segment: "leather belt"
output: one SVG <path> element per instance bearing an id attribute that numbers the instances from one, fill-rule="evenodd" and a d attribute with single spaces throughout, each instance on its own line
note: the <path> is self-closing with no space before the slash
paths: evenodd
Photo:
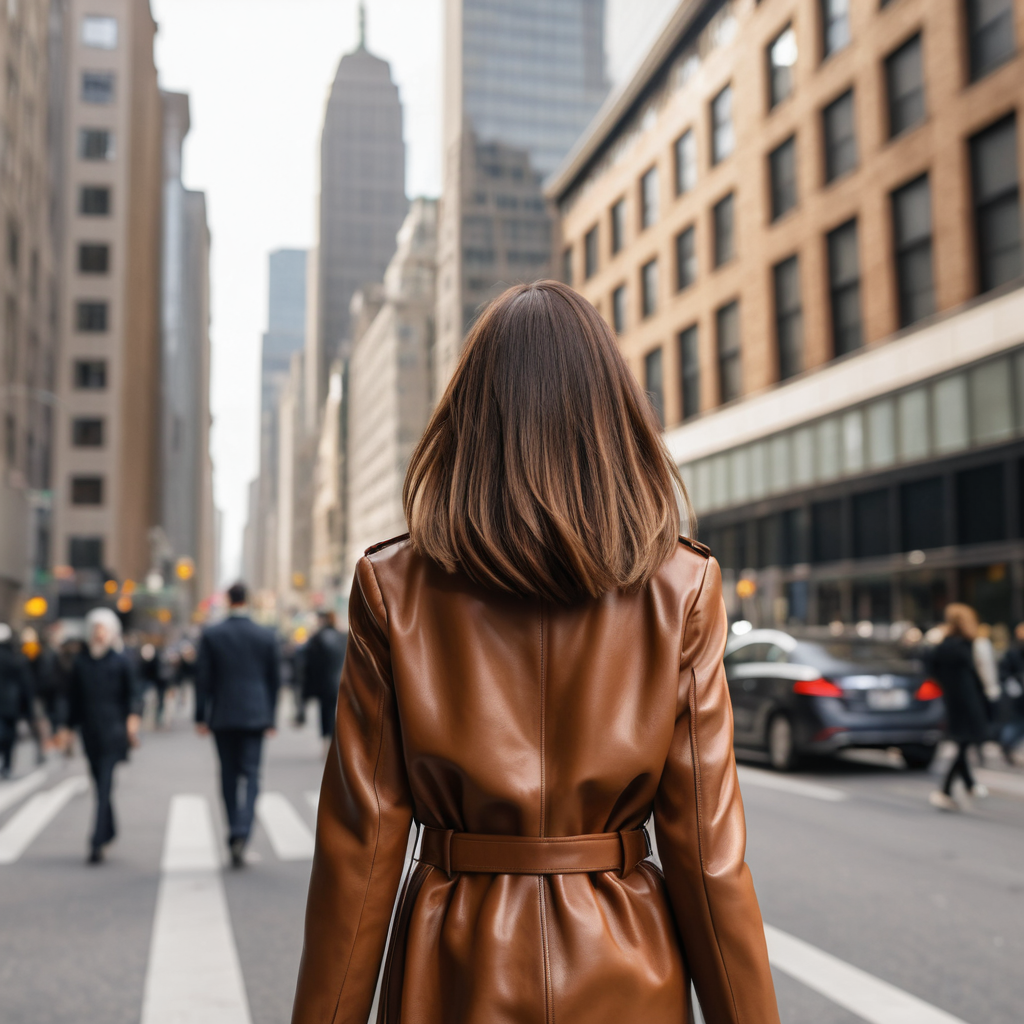
<path id="1" fill-rule="evenodd" d="M 540 875 L 618 871 L 622 877 L 628 876 L 651 852 L 646 828 L 618 832 L 566 837 L 531 837 L 461 833 L 424 826 L 418 859 L 445 872 L 450 878 L 460 873 L 515 874 Z"/>

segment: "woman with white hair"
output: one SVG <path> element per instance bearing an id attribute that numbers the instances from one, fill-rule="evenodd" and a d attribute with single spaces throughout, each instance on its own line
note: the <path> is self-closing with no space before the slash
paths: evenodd
<path id="1" fill-rule="evenodd" d="M 95 785 L 97 802 L 95 824 L 90 842 L 89 864 L 99 864 L 103 858 L 103 849 L 117 834 L 110 794 L 114 768 L 119 761 L 126 760 L 129 744 L 136 745 L 140 721 L 141 693 L 129 660 L 122 654 L 121 622 L 110 608 L 96 608 L 86 616 L 86 646 L 75 661 L 70 678 L 68 726 L 79 729 Z"/>

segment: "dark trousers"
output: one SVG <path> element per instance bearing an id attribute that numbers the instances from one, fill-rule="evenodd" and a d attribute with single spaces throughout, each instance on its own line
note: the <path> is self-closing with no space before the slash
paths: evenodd
<path id="1" fill-rule="evenodd" d="M 0 770 L 6 773 L 11 770 L 13 752 L 17 735 L 18 718 L 0 717 Z"/>
<path id="2" fill-rule="evenodd" d="M 945 794 L 950 795 L 955 777 L 960 774 L 968 791 L 973 790 L 975 783 L 967 759 L 967 753 L 971 744 L 964 742 L 958 742 L 958 751 L 957 756 L 948 771 L 943 788 Z"/>
<path id="3" fill-rule="evenodd" d="M 321 734 L 324 739 L 329 739 L 333 737 L 337 703 L 337 689 L 319 697 L 319 702 L 321 722 Z"/>
<path id="4" fill-rule="evenodd" d="M 221 768 L 222 791 L 229 828 L 229 839 L 239 838 L 247 840 L 251 831 L 259 785 L 259 776 L 263 735 L 263 731 L 225 729 L 214 732 Z M 239 782 L 243 777 L 245 781 L 244 799 L 239 800 Z"/>
<path id="5" fill-rule="evenodd" d="M 97 849 L 109 843 L 116 836 L 116 828 L 111 795 L 114 769 L 120 758 L 117 753 L 104 753 L 89 754 L 89 764 L 96 791 L 96 814 L 94 828 L 90 842 L 93 848 Z"/>

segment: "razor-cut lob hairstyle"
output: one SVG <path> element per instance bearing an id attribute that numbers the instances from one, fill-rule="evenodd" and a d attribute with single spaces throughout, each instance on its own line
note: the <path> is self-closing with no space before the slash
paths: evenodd
<path id="1" fill-rule="evenodd" d="M 413 547 L 452 573 L 460 571 L 480 585 L 525 597 L 566 604 L 621 588 L 628 591 L 642 587 L 675 550 L 682 515 L 689 533 L 693 517 L 681 478 L 664 445 L 652 405 L 623 360 L 609 327 L 591 304 L 561 282 L 546 281 L 511 288 L 488 305 L 472 329 L 456 371 L 410 461 L 402 496 Z"/>

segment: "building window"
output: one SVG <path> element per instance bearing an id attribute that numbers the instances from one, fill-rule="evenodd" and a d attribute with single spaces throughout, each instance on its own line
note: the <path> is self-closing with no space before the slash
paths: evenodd
<path id="1" fill-rule="evenodd" d="M 74 385 L 75 389 L 96 390 L 105 389 L 107 384 L 107 365 L 105 360 L 76 360 L 74 364 Z"/>
<path id="2" fill-rule="evenodd" d="M 921 35 L 917 34 L 886 59 L 886 77 L 888 90 L 889 128 L 891 138 L 914 127 L 925 119 L 925 103 Z"/>
<path id="3" fill-rule="evenodd" d="M 732 107 L 733 103 L 732 85 L 726 85 L 711 102 L 712 136 L 712 163 L 717 164 L 732 154 L 735 144 Z"/>
<path id="4" fill-rule="evenodd" d="M 105 244 L 93 244 L 89 243 L 79 245 L 78 260 L 78 268 L 80 273 L 87 274 L 107 274 L 109 270 L 109 246 Z"/>
<path id="5" fill-rule="evenodd" d="M 103 505 L 103 478 L 96 476 L 74 476 L 71 481 L 71 501 L 73 505 Z"/>
<path id="6" fill-rule="evenodd" d="M 118 29 L 117 18 L 110 16 L 104 16 L 88 15 L 83 18 L 81 38 L 83 45 L 88 47 L 109 50 L 116 49 L 118 40 Z"/>
<path id="7" fill-rule="evenodd" d="M 797 57 L 797 43 L 795 33 L 791 25 L 787 25 L 771 44 L 768 49 L 769 95 L 769 107 L 773 108 L 791 95 L 794 87 L 794 69 Z"/>
<path id="8" fill-rule="evenodd" d="M 562 278 L 563 282 L 571 286 L 573 283 L 573 251 L 571 246 L 563 250 L 562 263 Z"/>
<path id="9" fill-rule="evenodd" d="M 999 463 L 956 473 L 957 513 L 957 542 L 963 545 L 997 542 L 1006 539 L 1005 490 L 1005 480 L 1004 467 Z"/>
<path id="10" fill-rule="evenodd" d="M 658 268 L 657 259 L 652 259 L 641 267 L 641 281 L 642 315 L 645 319 L 657 312 L 658 290 Z"/>
<path id="11" fill-rule="evenodd" d="M 734 258 L 735 254 L 734 194 L 730 193 L 717 203 L 713 210 L 715 267 L 720 266 Z"/>
<path id="12" fill-rule="evenodd" d="M 862 345 L 862 332 L 859 261 L 856 219 L 852 220 L 830 232 L 827 237 L 830 295 L 834 353 L 837 357 L 853 351 Z"/>
<path id="13" fill-rule="evenodd" d="M 946 545 L 946 501 L 944 491 L 944 482 L 940 476 L 902 485 L 900 494 L 902 546 L 903 550 L 925 550 Z"/>
<path id="14" fill-rule="evenodd" d="M 931 314 L 935 308 L 932 260 L 932 236 L 929 181 L 926 174 L 892 193 L 895 253 L 899 298 L 900 326 L 907 326 Z"/>
<path id="15" fill-rule="evenodd" d="M 797 256 L 792 256 L 774 267 L 774 287 L 779 379 L 784 380 L 799 373 L 803 367 L 803 347 L 802 308 L 799 275 L 799 265 Z"/>
<path id="16" fill-rule="evenodd" d="M 595 225 L 586 233 L 584 241 L 585 278 L 589 279 L 596 274 L 599 266 L 599 225 Z"/>
<path id="17" fill-rule="evenodd" d="M 823 119 L 826 181 L 830 182 L 856 168 L 857 164 L 857 151 L 854 112 L 854 94 L 852 88 L 823 109 Z"/>
<path id="18" fill-rule="evenodd" d="M 676 190 L 679 196 L 692 190 L 697 184 L 697 159 L 696 140 L 693 130 L 689 129 L 676 140 L 675 147 Z"/>
<path id="19" fill-rule="evenodd" d="M 611 238 L 611 251 L 613 255 L 621 251 L 625 244 L 626 236 L 626 209 L 625 200 L 623 197 L 613 205 L 610 212 Z"/>
<path id="20" fill-rule="evenodd" d="M 99 570 L 103 568 L 103 538 L 89 537 L 73 537 L 69 537 L 69 563 L 72 568 L 78 570 Z"/>
<path id="21" fill-rule="evenodd" d="M 1017 155 L 1017 137 L 1015 116 L 1011 115 L 972 138 L 970 142 L 975 226 L 980 290 L 985 292 L 1015 278 L 1023 272 L 1021 246 L 1021 215 Z"/>
<path id="22" fill-rule="evenodd" d="M 716 311 L 717 346 L 719 379 L 719 397 L 722 404 L 739 397 L 742 393 L 739 306 L 738 301 L 734 301 Z"/>
<path id="23" fill-rule="evenodd" d="M 108 216 L 111 211 L 111 190 L 106 187 L 85 186 L 81 188 L 79 207 L 80 214 L 88 216 Z"/>
<path id="24" fill-rule="evenodd" d="M 108 307 L 107 302 L 82 301 L 77 303 L 76 316 L 77 331 L 94 333 L 108 331 Z"/>
<path id="25" fill-rule="evenodd" d="M 684 420 L 696 415 L 700 410 L 700 369 L 698 347 L 698 329 L 695 324 L 680 332 L 678 337 L 681 378 L 682 416 Z"/>
<path id="26" fill-rule="evenodd" d="M 682 290 L 695 283 L 697 276 L 697 259 L 695 243 L 695 227 L 691 225 L 676 236 L 677 278 L 677 289 Z"/>
<path id="27" fill-rule="evenodd" d="M 101 129 L 81 128 L 79 134 L 79 155 L 82 159 L 93 161 L 112 160 L 114 156 L 114 140 L 112 131 Z"/>
<path id="28" fill-rule="evenodd" d="M 769 157 L 770 180 L 771 186 L 772 220 L 776 220 L 797 205 L 796 136 L 791 136 L 773 151 Z"/>
<path id="29" fill-rule="evenodd" d="M 1015 51 L 1013 0 L 966 0 L 967 14 L 971 79 L 976 80 L 984 76 L 1008 60 Z"/>
<path id="30" fill-rule="evenodd" d="M 849 14 L 850 0 L 820 0 L 822 16 L 823 42 L 823 55 L 827 57 L 844 48 L 849 44 L 851 37 L 850 33 Z"/>
<path id="31" fill-rule="evenodd" d="M 811 560 L 815 563 L 826 563 L 840 560 L 843 556 L 842 504 L 840 499 L 815 503 L 811 507 Z"/>
<path id="32" fill-rule="evenodd" d="M 665 424 L 664 405 L 663 354 L 663 349 L 660 347 L 646 354 L 644 361 L 645 388 L 650 399 L 659 423 L 663 428 Z"/>
<path id="33" fill-rule="evenodd" d="M 658 180 L 657 167 L 651 167 L 642 177 L 640 183 L 640 225 L 642 230 L 652 226 L 656 223 L 659 214 L 658 189 Z"/>
<path id="34" fill-rule="evenodd" d="M 621 334 L 625 332 L 627 324 L 627 289 L 625 283 L 616 288 L 612 295 L 612 311 L 613 327 L 617 334 Z"/>
<path id="35" fill-rule="evenodd" d="M 84 71 L 82 77 L 81 100 L 86 103 L 107 105 L 112 103 L 114 99 L 114 92 L 115 76 L 113 72 L 106 72 Z"/>
<path id="36" fill-rule="evenodd" d="M 102 447 L 104 440 L 104 421 L 99 418 L 75 418 L 72 422 L 72 444 L 77 447 Z"/>

